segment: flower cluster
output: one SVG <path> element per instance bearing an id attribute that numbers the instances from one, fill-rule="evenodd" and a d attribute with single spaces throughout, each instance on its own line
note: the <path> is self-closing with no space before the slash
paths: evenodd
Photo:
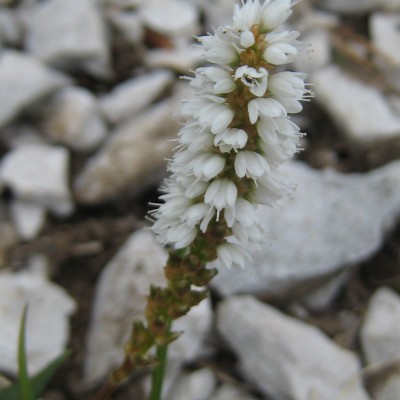
<path id="1" fill-rule="evenodd" d="M 300 134 L 299 128 L 290 120 L 288 114 L 299 112 L 302 108 L 301 101 L 310 94 L 304 83 L 305 74 L 280 70 L 278 66 L 290 63 L 304 51 L 304 45 L 298 39 L 299 33 L 284 29 L 282 25 L 292 12 L 293 0 L 249 0 L 240 6 L 235 7 L 232 24 L 218 28 L 213 34 L 198 38 L 204 52 L 204 57 L 212 66 L 198 68 L 190 82 L 197 95 L 183 104 L 182 112 L 187 121 L 179 133 L 179 147 L 169 165 L 171 176 L 164 183 L 162 198 L 165 202 L 152 213 L 155 220 L 153 229 L 162 245 L 171 244 L 177 249 L 189 247 L 200 236 L 206 237 L 216 245 L 216 263 L 231 267 L 234 263 L 243 266 L 250 257 L 246 250 L 248 242 L 263 242 L 267 236 L 265 228 L 258 223 L 255 210 L 259 204 L 273 205 L 285 190 L 286 186 L 277 168 L 297 151 Z"/>

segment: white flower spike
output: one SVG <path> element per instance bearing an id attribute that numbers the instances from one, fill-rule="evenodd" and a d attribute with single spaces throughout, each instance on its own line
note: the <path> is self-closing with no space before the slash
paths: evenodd
<path id="1" fill-rule="evenodd" d="M 305 74 L 296 72 L 277 70 L 277 66 L 290 63 L 304 51 L 304 44 L 298 40 L 299 33 L 287 30 L 282 26 L 291 14 L 295 0 L 249 0 L 235 7 L 232 23 L 216 29 L 214 33 L 198 38 L 206 60 L 213 65 L 196 69 L 193 78 L 188 78 L 197 95 L 183 104 L 182 113 L 187 121 L 180 131 L 178 150 L 169 165 L 171 176 L 164 184 L 162 200 L 166 201 L 151 213 L 155 221 L 152 229 L 156 234 L 160 243 L 173 245 L 176 249 L 185 248 L 186 254 L 195 254 L 213 266 L 223 265 L 229 268 L 234 265 L 244 266 L 250 257 L 246 249 L 250 242 L 259 243 L 269 239 L 268 233 L 260 226 L 256 217 L 256 210 L 259 204 L 272 206 L 291 188 L 280 175 L 279 166 L 293 156 L 298 150 L 298 141 L 302 135 L 299 128 L 287 116 L 302 109 L 301 101 L 311 95 L 304 82 Z"/>

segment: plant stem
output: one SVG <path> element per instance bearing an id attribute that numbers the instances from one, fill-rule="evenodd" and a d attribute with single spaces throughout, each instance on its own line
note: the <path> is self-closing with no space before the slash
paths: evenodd
<path id="1" fill-rule="evenodd" d="M 168 348 L 169 344 L 164 345 L 156 346 L 156 357 L 158 361 L 157 366 L 153 369 L 152 376 L 152 385 L 149 400 L 161 400 L 161 396 L 166 366 Z M 168 326 L 168 331 L 170 331 L 172 322 L 170 319 Z"/>

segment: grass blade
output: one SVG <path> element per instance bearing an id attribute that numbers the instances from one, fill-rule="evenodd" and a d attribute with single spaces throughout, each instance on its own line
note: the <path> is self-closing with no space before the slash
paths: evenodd
<path id="1" fill-rule="evenodd" d="M 34 394 L 28 374 L 26 354 L 26 346 L 25 339 L 26 325 L 27 311 L 28 307 L 25 305 L 22 316 L 19 333 L 18 344 L 18 378 L 21 391 L 21 400 L 35 400 Z"/>

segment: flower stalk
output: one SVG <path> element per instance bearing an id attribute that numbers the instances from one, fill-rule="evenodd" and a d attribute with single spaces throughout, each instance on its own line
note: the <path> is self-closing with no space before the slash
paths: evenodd
<path id="1" fill-rule="evenodd" d="M 273 206 L 279 198 L 289 190 L 290 186 L 280 174 L 279 166 L 298 152 L 298 143 L 302 133 L 288 115 L 302 111 L 301 101 L 312 95 L 304 83 L 305 75 L 297 72 L 282 71 L 280 66 L 290 63 L 300 56 L 304 49 L 303 43 L 297 40 L 300 33 L 286 30 L 282 25 L 290 15 L 296 0 L 250 0 L 235 7 L 232 24 L 217 28 L 214 33 L 198 38 L 209 66 L 196 69 L 192 78 L 188 78 L 196 96 L 182 104 L 182 113 L 187 121 L 178 134 L 178 147 L 168 167 L 171 176 L 164 181 L 162 201 L 151 214 L 154 221 L 152 228 L 160 245 L 169 245 L 169 256 L 164 271 L 167 287 L 151 287 L 145 312 L 145 322 L 134 321 L 130 339 L 125 347 L 125 360 L 111 375 L 105 393 L 119 384 L 138 368 L 154 368 L 152 390 L 150 400 L 160 400 L 167 346 L 180 335 L 171 329 L 172 321 L 184 315 L 208 296 L 207 286 L 220 267 L 244 266 L 251 257 L 248 250 L 250 243 L 264 243 L 269 237 L 267 230 L 258 222 L 257 210 L 260 205 Z M 150 353 L 153 348 L 158 348 L 156 356 Z M 96 400 L 108 398 L 99 396 Z"/>

